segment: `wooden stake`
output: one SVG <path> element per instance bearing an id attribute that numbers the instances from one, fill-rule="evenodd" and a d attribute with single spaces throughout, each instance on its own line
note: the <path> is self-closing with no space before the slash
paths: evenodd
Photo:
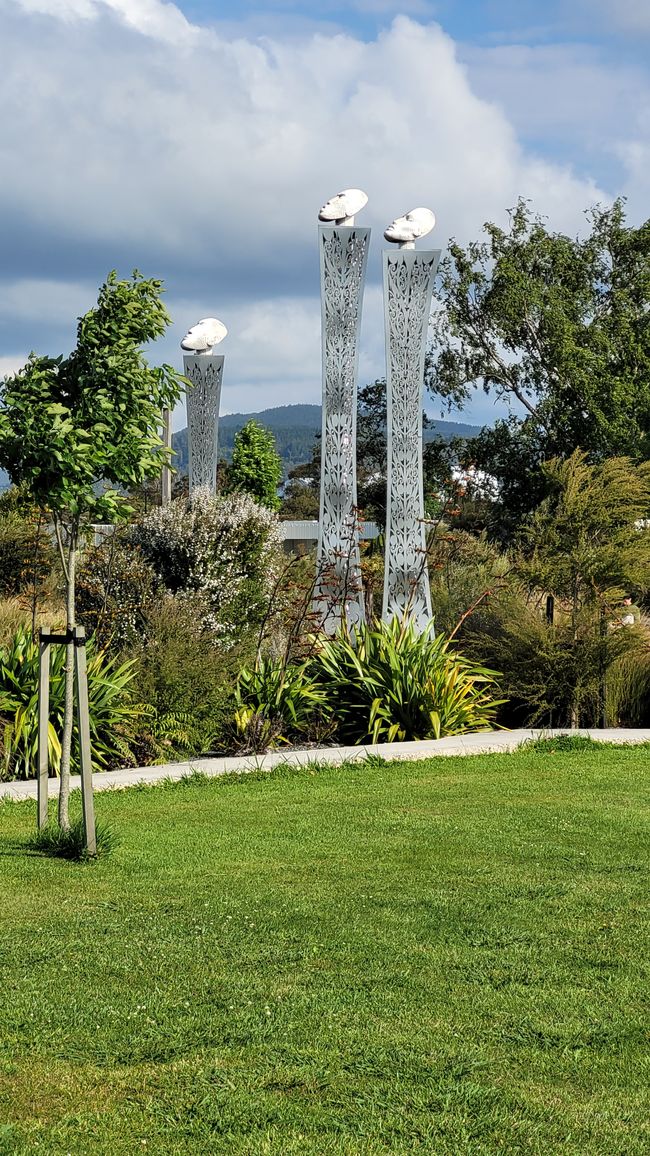
<path id="1" fill-rule="evenodd" d="M 48 753 L 50 660 L 50 627 L 41 627 L 39 633 L 39 672 L 38 695 L 38 769 L 37 792 L 37 821 L 38 829 L 42 829 L 48 822 L 48 782 L 49 764 Z"/>
<path id="2" fill-rule="evenodd" d="M 85 628 L 76 625 L 74 632 L 78 726 L 83 820 L 86 849 L 89 856 L 94 857 L 97 851 L 92 778 L 92 770 L 86 657 L 85 642 Z"/>

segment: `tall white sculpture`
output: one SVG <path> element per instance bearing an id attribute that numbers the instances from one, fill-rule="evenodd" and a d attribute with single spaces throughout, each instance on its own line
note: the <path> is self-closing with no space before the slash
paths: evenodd
<path id="1" fill-rule="evenodd" d="M 190 492 L 199 487 L 208 487 L 212 493 L 216 493 L 216 481 L 219 407 L 223 373 L 224 355 L 213 355 L 212 350 L 227 334 L 227 327 L 216 318 L 204 318 L 191 327 L 181 342 L 182 350 L 192 352 L 183 354 L 184 374 L 193 385 L 187 392 L 189 479 Z"/>
<path id="2" fill-rule="evenodd" d="M 356 433 L 358 340 L 370 231 L 354 224 L 354 216 L 367 202 L 367 195 L 358 189 L 347 189 L 328 201 L 319 212 L 320 222 L 334 221 L 334 225 L 321 225 L 319 232 L 321 291 L 323 392 L 322 397 L 321 484 L 318 553 L 318 573 L 313 610 L 328 633 L 335 633 L 343 620 L 351 626 L 364 620 L 364 606 L 361 580 L 358 525 L 356 513 Z"/>
<path id="3" fill-rule="evenodd" d="M 431 210 L 418 208 L 395 220 L 385 230 L 384 238 L 399 245 L 398 250 L 383 250 L 383 278 L 387 369 L 387 497 L 385 572 L 382 619 L 408 615 L 422 631 L 431 621 L 431 602 L 426 557 L 422 470 L 422 407 L 425 349 L 433 282 L 442 251 L 415 251 L 415 240 L 427 234 L 436 222 Z"/>

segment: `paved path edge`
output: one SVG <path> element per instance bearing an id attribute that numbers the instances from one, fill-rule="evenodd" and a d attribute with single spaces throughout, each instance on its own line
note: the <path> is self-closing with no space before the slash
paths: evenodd
<path id="1" fill-rule="evenodd" d="M 597 741 L 623 745 L 650 743 L 650 729 L 611 728 L 570 730 L 526 729 L 511 731 L 485 732 L 432 740 L 347 747 L 280 750 L 261 755 L 195 758 L 182 762 L 97 773 L 93 775 L 93 789 L 99 791 L 155 784 L 165 780 L 178 780 L 198 773 L 211 777 L 232 773 L 246 773 L 271 770 L 279 765 L 306 766 L 313 763 L 334 765 L 354 761 L 363 761 L 371 755 L 388 761 L 404 761 L 428 759 L 433 757 L 512 752 L 528 741 L 539 738 L 551 738 L 566 734 L 588 736 Z M 37 785 L 35 780 L 0 783 L 0 797 L 19 801 L 36 797 Z M 48 782 L 50 796 L 58 795 L 59 779 L 51 778 Z M 79 790 L 79 778 L 73 776 L 71 790 Z"/>

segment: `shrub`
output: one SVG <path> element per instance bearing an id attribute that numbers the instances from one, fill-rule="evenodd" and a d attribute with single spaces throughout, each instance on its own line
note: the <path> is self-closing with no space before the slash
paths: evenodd
<path id="1" fill-rule="evenodd" d="M 8 778 L 31 778 L 37 774 L 39 646 L 24 628 L 20 628 L 9 645 L 0 648 L 0 721 L 4 734 L 4 776 Z M 134 662 L 119 663 L 95 647 L 91 638 L 87 645 L 88 693 L 93 770 L 104 770 L 133 761 L 129 740 L 141 709 L 132 702 L 129 687 L 134 675 Z M 61 736 L 63 723 L 65 682 L 65 647 L 57 646 L 52 650 L 50 684 L 50 720 L 48 734 L 50 774 L 58 774 L 61 756 Z M 78 738 L 76 721 L 73 736 L 75 747 Z M 75 756 L 72 767 L 79 767 Z"/>
<path id="2" fill-rule="evenodd" d="M 645 632 L 640 633 L 640 646 L 631 649 L 612 664 L 607 674 L 605 682 L 607 724 L 617 726 L 644 727 L 650 725 L 650 640 Z"/>
<path id="3" fill-rule="evenodd" d="M 259 505 L 247 494 L 239 493 L 214 497 L 206 490 L 196 490 L 190 499 L 179 499 L 155 510 L 130 530 L 129 541 L 139 547 L 145 560 L 153 569 L 164 587 L 182 600 L 191 597 L 196 608 L 199 599 L 203 601 L 202 623 L 223 644 L 230 645 L 248 629 L 258 627 L 263 617 L 281 555 L 277 516 Z"/>
<path id="4" fill-rule="evenodd" d="M 239 749 L 245 751 L 262 751 L 281 743 L 320 741 L 333 733 L 334 725 L 325 691 L 308 672 L 308 663 L 288 664 L 269 658 L 259 658 L 254 667 L 241 671 L 236 688 L 234 722 Z"/>
<path id="5" fill-rule="evenodd" d="M 351 743 L 405 741 L 493 729 L 499 701 L 492 697 L 497 677 L 494 672 L 472 662 L 451 649 L 449 640 L 442 634 L 434 637 L 431 629 L 419 634 L 412 621 L 395 619 L 362 628 L 350 636 L 342 635 L 322 643 L 313 663 L 313 675 L 325 692 L 336 723 L 339 739 Z"/>
<path id="6" fill-rule="evenodd" d="M 467 612 L 473 607 L 481 604 L 486 592 L 495 592 L 506 584 L 511 563 L 507 555 L 502 553 L 482 535 L 477 538 L 464 531 L 439 526 L 430 538 L 428 552 L 432 606 L 434 619 L 438 628 L 446 633 L 452 632 Z"/>
<path id="7" fill-rule="evenodd" d="M 230 724 L 234 708 L 234 689 L 241 666 L 250 662 L 254 655 L 240 645 L 225 649 L 214 645 L 214 637 L 202 627 L 201 616 L 202 602 L 197 609 L 190 597 L 180 601 L 168 594 L 163 596 L 148 610 L 145 633 L 134 650 L 135 666 L 133 695 L 144 707 L 133 744 L 138 763 L 166 761 L 176 754 L 199 753 L 221 746 L 223 734 Z"/>
<path id="8" fill-rule="evenodd" d="M 508 697 L 508 706 L 500 715 L 500 721 L 509 726 L 551 725 L 556 727 L 573 726 L 597 726 L 601 724 L 604 710 L 603 696 L 611 667 L 629 648 L 637 646 L 632 628 L 610 630 L 595 609 L 585 608 L 576 616 L 556 601 L 554 625 L 548 624 L 544 614 L 544 599 L 535 591 L 529 594 L 514 585 L 480 608 L 467 622 L 460 637 L 464 652 L 479 660 L 503 670 L 503 691 Z"/>
<path id="9" fill-rule="evenodd" d="M 46 588 L 55 564 L 55 554 L 44 519 L 34 507 L 21 498 L 17 491 L 11 490 L 0 502 L 0 596 L 9 597 L 29 593 L 38 595 Z"/>
<path id="10" fill-rule="evenodd" d="M 105 646 L 110 642 L 120 649 L 132 647 L 145 631 L 148 611 L 156 600 L 157 579 L 152 567 L 145 561 L 140 550 L 127 541 L 123 532 L 115 531 L 105 542 L 84 552 L 77 574 L 77 614 L 79 622 L 85 626 L 88 635 L 93 634 L 98 645 Z"/>

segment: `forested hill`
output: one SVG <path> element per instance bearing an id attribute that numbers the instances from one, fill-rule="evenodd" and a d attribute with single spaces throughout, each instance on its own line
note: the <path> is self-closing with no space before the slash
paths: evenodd
<path id="1" fill-rule="evenodd" d="M 231 459 L 235 433 L 252 418 L 273 432 L 278 450 L 284 466 L 285 474 L 293 467 L 310 460 L 316 434 L 321 430 L 321 406 L 314 404 L 297 404 L 270 408 L 256 413 L 222 415 L 219 420 L 219 458 Z M 432 426 L 424 431 L 425 442 L 439 436 L 447 440 L 455 436 L 472 437 L 480 433 L 480 427 L 451 421 L 434 420 Z M 182 472 L 186 471 L 188 464 L 187 441 L 187 428 L 173 434 L 173 447 L 176 453 L 175 467 Z M 8 478 L 0 469 L 0 491 L 8 485 Z"/>
<path id="2" fill-rule="evenodd" d="M 252 418 L 272 431 L 286 472 L 294 466 L 310 460 L 316 434 L 321 430 L 321 406 L 314 404 L 296 404 L 271 408 L 255 413 L 222 415 L 219 420 L 219 457 L 230 461 L 235 434 Z M 480 427 L 451 421 L 435 420 L 430 428 L 424 431 L 425 442 L 440 436 L 447 440 L 453 437 L 474 437 L 480 432 Z M 173 447 L 177 455 L 174 466 L 182 472 L 187 469 L 187 430 L 183 429 L 173 435 Z"/>

